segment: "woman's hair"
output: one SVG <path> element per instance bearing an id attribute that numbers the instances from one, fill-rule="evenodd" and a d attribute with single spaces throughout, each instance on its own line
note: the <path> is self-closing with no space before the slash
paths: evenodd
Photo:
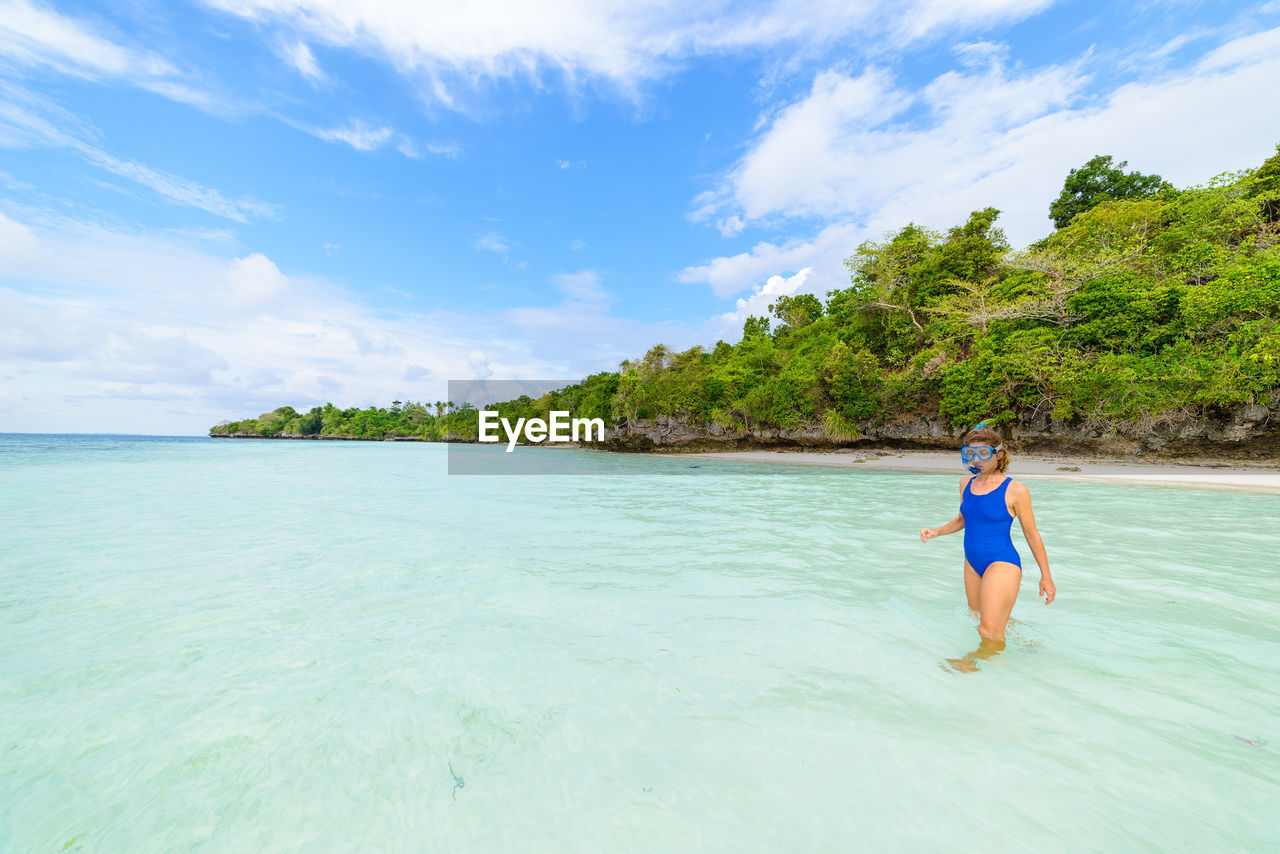
<path id="1" fill-rule="evenodd" d="M 969 431 L 964 438 L 963 446 L 980 445 L 988 445 L 993 448 L 1000 446 L 1003 442 L 1001 435 L 990 427 L 983 427 Z M 1009 453 L 1006 448 L 997 463 L 997 470 L 1002 473 L 1006 472 L 1009 464 Z"/>

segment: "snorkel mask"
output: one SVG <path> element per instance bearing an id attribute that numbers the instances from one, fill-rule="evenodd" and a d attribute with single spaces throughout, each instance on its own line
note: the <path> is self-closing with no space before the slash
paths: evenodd
<path id="1" fill-rule="evenodd" d="M 981 464 L 974 465 L 974 461 L 985 462 L 1003 449 L 1005 444 L 1001 443 L 993 449 L 988 446 L 962 447 L 960 452 L 962 463 L 968 471 L 976 475 L 981 473 Z M 977 431 L 987 426 L 987 421 L 982 421 L 969 432 Z"/>
<path id="2" fill-rule="evenodd" d="M 1003 442 L 993 449 L 989 446 L 963 447 L 960 452 L 962 463 L 974 475 L 981 473 L 982 466 L 974 463 L 975 459 L 980 462 L 984 462 L 992 458 L 995 454 L 1004 449 Z"/>

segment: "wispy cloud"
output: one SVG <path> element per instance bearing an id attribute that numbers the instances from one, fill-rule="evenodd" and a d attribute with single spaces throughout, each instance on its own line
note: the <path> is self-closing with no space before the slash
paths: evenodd
<path id="1" fill-rule="evenodd" d="M 395 132 L 390 126 L 376 126 L 370 125 L 359 119 L 352 119 L 346 125 L 330 128 L 304 128 L 310 133 L 320 139 L 331 142 L 342 142 L 357 150 L 366 152 L 376 150 L 392 139 Z"/>
<path id="2" fill-rule="evenodd" d="M 342 0 L 204 0 L 209 5 L 298 39 L 373 54 L 418 82 L 423 95 L 447 107 L 462 109 L 458 93 L 480 81 L 518 76 L 538 78 L 548 72 L 560 74 L 570 88 L 599 81 L 633 95 L 643 83 L 667 75 L 693 56 L 765 49 L 810 51 L 841 43 L 854 34 L 863 45 L 904 45 L 945 35 L 953 37 L 976 28 L 1019 21 L 1049 6 L 1052 0 L 986 0 L 973 4 L 944 0 L 912 0 L 894 5 L 829 0 L 800 4 L 792 0 L 771 0 L 746 8 L 723 3 L 676 4 L 661 0 L 614 4 L 575 0 L 548 5 L 507 0 L 482 4 L 459 4 L 424 15 L 420 4 L 406 0 L 384 0 L 353 5 Z"/>
<path id="3" fill-rule="evenodd" d="M 405 156 L 414 159 L 422 158 L 425 153 L 451 158 L 457 158 L 461 150 L 458 145 L 452 144 L 421 142 L 416 141 L 405 135 L 400 135 L 396 144 L 397 150 Z"/>
<path id="4" fill-rule="evenodd" d="M 104 76 L 159 77 L 173 76 L 177 71 L 166 60 L 149 52 L 133 50 L 119 45 L 95 33 L 86 23 L 22 0 L 6 0 L 0 13 L 0 54 L 29 65 L 45 64 L 63 72 L 94 78 Z"/>
<path id="5" fill-rule="evenodd" d="M 177 69 L 165 58 L 153 52 L 124 46 L 99 33 L 87 22 L 23 0 L 5 0 L 0 6 L 0 56 L 20 66 L 49 68 L 62 73 L 97 81 L 116 79 L 154 92 L 170 99 L 207 108 L 213 105 L 208 94 L 189 85 Z"/>
<path id="6" fill-rule="evenodd" d="M 474 249 L 491 252 L 501 255 L 504 261 L 508 259 L 511 249 L 519 245 L 505 237 L 500 232 L 492 231 L 477 237 L 473 245 Z"/>
<path id="7" fill-rule="evenodd" d="M 574 273 L 563 273 L 555 275 L 552 279 L 553 282 L 566 299 L 576 302 L 597 304 L 609 302 L 611 295 L 602 287 L 599 273 L 591 268 Z"/>
<path id="8" fill-rule="evenodd" d="M 320 67 L 314 55 L 308 45 L 301 41 L 295 41 L 283 45 L 281 50 L 284 57 L 293 68 L 306 79 L 314 83 L 322 83 L 327 81 L 327 76 Z"/>
<path id="9" fill-rule="evenodd" d="M 293 127 L 327 142 L 343 143 L 360 152 L 374 152 L 390 144 L 401 154 L 412 159 L 422 158 L 426 153 L 449 157 L 457 157 L 458 147 L 454 145 L 419 142 L 387 125 L 366 122 L 362 119 L 352 118 L 344 124 L 331 127 L 317 127 L 290 120 L 285 120 Z"/>
<path id="10" fill-rule="evenodd" d="M 70 151 L 92 165 L 151 190 L 175 204 L 202 210 L 215 215 L 240 222 L 247 222 L 250 217 L 273 217 L 277 211 L 276 206 L 250 199 L 231 200 L 215 189 L 177 175 L 117 156 L 85 138 L 97 135 L 93 128 L 49 99 L 0 80 L 0 147 L 52 147 Z"/>

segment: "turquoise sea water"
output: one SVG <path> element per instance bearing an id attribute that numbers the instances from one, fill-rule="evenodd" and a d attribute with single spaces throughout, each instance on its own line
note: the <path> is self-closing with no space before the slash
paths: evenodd
<path id="1" fill-rule="evenodd" d="M 1035 597 L 1038 571 L 1014 525 L 1026 570 L 1006 652 L 963 675 L 939 666 L 977 645 L 962 593 L 960 535 L 920 544 L 917 531 L 956 514 L 958 477 L 723 464 L 709 477 L 630 476 L 688 462 L 554 450 L 605 476 L 447 477 L 444 447 L 435 445 L 0 435 L 0 851 L 1236 851 L 1280 850 L 1280 495 L 1028 478 L 1060 596 L 1047 608 Z"/>

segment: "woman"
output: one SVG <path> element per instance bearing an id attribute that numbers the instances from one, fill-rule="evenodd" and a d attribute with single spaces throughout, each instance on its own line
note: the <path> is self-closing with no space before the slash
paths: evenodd
<path id="1" fill-rule="evenodd" d="M 978 631 L 983 640 L 975 656 L 985 657 L 1004 648 L 1004 632 L 1017 596 L 1021 580 L 1021 562 L 1010 535 L 1012 520 L 1017 518 L 1041 572 L 1039 595 L 1045 597 L 1045 604 L 1052 602 L 1056 594 L 1044 546 L 1036 528 L 1028 488 L 1005 475 L 1010 461 L 999 434 L 986 426 L 984 422 L 966 435 L 961 452 L 962 463 L 974 474 L 960 483 L 961 501 L 959 515 L 942 527 L 921 529 L 921 542 L 964 529 L 964 582 L 969 609 L 979 615 Z"/>

